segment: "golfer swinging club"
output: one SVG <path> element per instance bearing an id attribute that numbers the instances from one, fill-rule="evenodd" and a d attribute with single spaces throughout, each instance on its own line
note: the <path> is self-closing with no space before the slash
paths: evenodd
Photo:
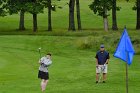
<path id="1" fill-rule="evenodd" d="M 44 92 L 46 88 L 49 78 L 48 68 L 52 63 L 51 59 L 51 55 L 49 52 L 46 56 L 42 57 L 39 61 L 40 67 L 39 66 L 38 79 L 39 77 L 42 81 L 41 82 L 41 88 L 42 92 Z"/>
<path id="2" fill-rule="evenodd" d="M 96 57 L 96 83 L 100 82 L 99 81 L 99 73 L 100 75 L 102 71 L 103 74 L 103 83 L 105 83 L 107 71 L 107 65 L 109 61 L 109 59 L 110 57 L 108 52 L 107 51 L 106 52 L 103 44 L 102 46 L 101 44 L 100 49 L 96 54 L 95 59 Z"/>

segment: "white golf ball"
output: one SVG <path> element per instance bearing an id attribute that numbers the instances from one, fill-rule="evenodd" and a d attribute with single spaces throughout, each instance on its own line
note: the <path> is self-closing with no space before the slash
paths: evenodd
<path id="1" fill-rule="evenodd" d="M 40 48 L 37 49 L 41 50 L 41 46 Z"/>

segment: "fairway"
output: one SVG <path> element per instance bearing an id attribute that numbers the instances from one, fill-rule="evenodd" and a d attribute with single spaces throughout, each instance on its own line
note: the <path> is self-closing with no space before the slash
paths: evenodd
<path id="1" fill-rule="evenodd" d="M 49 83 L 47 87 L 46 93 L 101 93 L 105 92 L 110 93 L 125 93 L 125 63 L 117 59 L 115 59 L 112 55 L 114 54 L 110 54 L 111 56 L 109 67 L 108 78 L 107 83 L 103 84 L 102 83 L 96 84 L 95 83 L 95 52 L 97 51 L 88 50 L 84 50 L 78 49 L 75 45 L 76 39 L 78 39 L 82 37 L 60 36 L 23 36 L 19 35 L 11 36 L 8 35 L 4 36 L 0 36 L 0 52 L 1 50 L 0 57 L 0 93 L 41 93 L 40 90 L 40 81 L 37 77 L 38 69 L 39 65 L 38 62 L 39 58 L 39 54 L 37 50 L 40 47 L 42 47 L 42 54 L 49 51 L 51 52 L 53 56 L 52 57 L 53 63 L 51 67 L 49 69 L 50 74 L 50 78 Z M 139 93 L 140 81 L 139 77 L 140 77 L 139 71 L 140 64 L 139 59 L 139 55 L 135 55 L 132 65 L 129 68 L 129 93 Z"/>

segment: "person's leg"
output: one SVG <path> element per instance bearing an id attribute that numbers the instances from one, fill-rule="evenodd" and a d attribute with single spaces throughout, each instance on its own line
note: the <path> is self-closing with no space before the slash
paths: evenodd
<path id="1" fill-rule="evenodd" d="M 105 68 L 103 72 L 103 83 L 105 83 L 107 76 L 107 68 L 108 70 L 107 65 L 105 65 Z"/>
<path id="2" fill-rule="evenodd" d="M 97 68 L 96 66 L 96 83 L 100 82 L 99 81 L 99 77 L 100 71 L 101 69 L 99 65 Z"/>
<path id="3" fill-rule="evenodd" d="M 106 79 L 106 75 L 108 74 L 104 73 L 103 74 L 103 80 L 105 83 Z"/>
<path id="4" fill-rule="evenodd" d="M 48 81 L 49 80 L 46 80 L 42 79 L 41 84 L 41 88 L 42 92 L 44 92 L 46 88 Z"/>
<path id="5" fill-rule="evenodd" d="M 96 73 L 96 83 L 98 83 L 99 79 L 99 73 Z"/>

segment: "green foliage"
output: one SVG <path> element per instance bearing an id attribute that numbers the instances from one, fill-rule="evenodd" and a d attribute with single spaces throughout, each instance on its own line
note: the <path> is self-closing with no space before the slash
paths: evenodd
<path id="1" fill-rule="evenodd" d="M 140 8 L 140 1 L 138 0 L 136 0 L 135 4 L 132 8 L 132 10 L 137 10 L 137 8 Z"/>
<path id="2" fill-rule="evenodd" d="M 91 37 L 87 37 L 85 38 L 81 38 L 76 41 L 76 44 L 79 49 L 91 49 L 92 48 L 94 39 Z M 96 41 L 95 40 L 95 42 L 96 42 Z"/>
<path id="3" fill-rule="evenodd" d="M 121 7 L 117 6 L 116 9 L 118 11 L 120 11 Z"/>
<path id="4" fill-rule="evenodd" d="M 134 45 L 135 50 L 137 54 L 140 54 L 140 40 L 139 36 L 131 36 L 131 40 L 133 45 Z"/>
<path id="5" fill-rule="evenodd" d="M 15 14 L 13 13 L 17 13 L 21 10 L 26 11 L 28 10 L 26 5 L 25 4 L 29 1 L 27 0 L 7 0 L 7 4 L 6 2 L 5 7 L 8 11 L 10 15 Z"/>
<path id="6" fill-rule="evenodd" d="M 111 52 L 112 53 L 114 52 L 117 46 L 117 45 L 119 42 L 121 34 L 119 33 L 114 33 L 110 34 L 104 35 L 95 36 L 97 35 L 93 36 L 90 36 L 82 37 L 77 40 L 76 39 L 76 44 L 75 44 L 78 49 L 87 50 L 91 50 L 98 51 L 100 44 L 104 44 L 107 51 Z M 140 41 L 139 37 L 135 36 L 131 36 L 132 44 L 133 44 L 136 51 L 136 54 L 140 54 L 140 49 L 137 48 L 140 48 Z"/>
<path id="7" fill-rule="evenodd" d="M 6 0 L 0 0 L 0 16 L 4 17 L 5 15 L 6 17 L 6 12 L 4 8 L 5 8 L 4 5 L 6 2 Z"/>
<path id="8" fill-rule="evenodd" d="M 106 11 L 110 11 L 112 9 L 114 1 L 113 3 L 113 0 L 94 0 L 94 2 L 91 2 L 93 3 L 89 5 L 89 7 L 92 11 L 93 10 L 94 13 L 100 16 L 106 17 L 110 15 L 106 13 L 108 12 Z M 117 6 L 116 9 L 118 11 L 120 11 L 121 7 Z"/>
<path id="9" fill-rule="evenodd" d="M 108 42 L 112 42 L 108 40 L 110 40 L 110 37 L 106 36 L 102 36 L 98 37 L 94 36 L 95 37 L 91 36 L 86 36 L 88 37 L 81 38 L 76 41 L 76 45 L 78 49 L 86 50 L 85 49 L 87 50 L 88 49 L 92 50 L 97 51 L 99 50 L 99 46 L 102 44 L 105 44 L 106 48 L 107 49 L 111 52 L 115 51 L 114 50 L 113 48 L 113 50 L 109 48 L 111 47 L 107 46 L 111 44 Z"/>
<path id="10" fill-rule="evenodd" d="M 137 10 L 137 6 L 135 4 L 132 8 L 132 10 L 136 10 L 135 11 Z"/>
<path id="11" fill-rule="evenodd" d="M 6 17 L 6 12 L 2 9 L 4 8 L 0 8 L 0 16 L 4 17 L 5 15 Z"/>
<path id="12" fill-rule="evenodd" d="M 106 13 L 107 11 L 111 10 L 112 6 L 112 1 L 110 0 L 94 0 L 94 2 L 91 2 L 93 3 L 89 5 L 89 7 L 92 11 L 93 10 L 94 13 L 100 16 L 106 17 L 110 15 Z"/>
<path id="13" fill-rule="evenodd" d="M 8 0 L 6 4 L 5 3 L 5 7 L 8 11 L 11 16 L 13 13 L 18 13 L 20 10 L 31 13 L 31 14 L 36 13 L 34 14 L 43 13 L 44 12 L 44 8 L 48 7 L 48 1 L 46 0 Z M 52 6 L 52 7 L 53 12 L 54 11 L 56 10 L 55 5 Z"/>
<path id="14" fill-rule="evenodd" d="M 34 14 L 43 13 L 44 7 L 45 6 L 38 2 L 30 2 L 25 4 L 26 5 L 28 10 L 26 11 L 28 12 L 32 13 L 30 14 L 36 13 Z"/>

